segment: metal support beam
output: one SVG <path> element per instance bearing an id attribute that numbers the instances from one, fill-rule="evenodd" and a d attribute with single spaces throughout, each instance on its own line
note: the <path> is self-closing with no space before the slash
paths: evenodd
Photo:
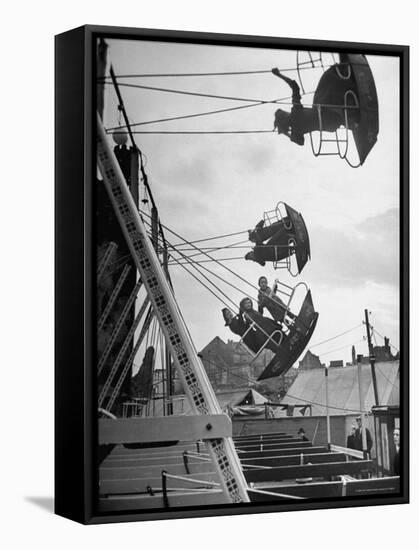
<path id="1" fill-rule="evenodd" d="M 224 414 L 211 415 L 177 416 L 145 418 L 123 418 L 115 420 L 109 419 L 99 419 L 99 444 L 149 443 L 163 441 L 191 441 L 230 437 L 232 433 L 232 424 L 228 416 Z"/>
<path id="2" fill-rule="evenodd" d="M 101 119 L 97 116 L 97 145 L 98 163 L 109 197 L 133 258 L 152 303 L 154 312 L 158 320 L 193 411 L 197 415 L 220 414 L 221 409 L 197 353 L 166 277 L 126 183 L 120 168 L 106 136 Z M 224 494 L 228 501 L 234 503 L 248 502 L 247 485 L 231 437 L 208 439 L 206 446 L 219 473 Z"/>
<path id="3" fill-rule="evenodd" d="M 136 343 L 120 374 L 120 376 L 115 386 L 107 405 L 108 410 L 112 410 L 115 401 L 117 397 L 130 368 L 131 368 L 136 355 L 147 332 L 151 323 L 153 317 L 151 307 L 147 314 L 146 319 L 142 328 L 140 334 Z"/>

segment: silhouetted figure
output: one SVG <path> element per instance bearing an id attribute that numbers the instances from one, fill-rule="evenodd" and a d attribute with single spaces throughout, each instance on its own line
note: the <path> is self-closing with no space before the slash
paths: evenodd
<path id="1" fill-rule="evenodd" d="M 298 436 L 304 441 L 309 441 L 309 440 L 306 435 L 304 428 L 300 428 L 297 433 Z"/>
<path id="2" fill-rule="evenodd" d="M 400 475 L 400 429 L 396 427 L 393 431 L 393 441 L 395 448 L 395 453 L 393 459 L 393 469 L 392 467 L 393 472 L 392 473 L 397 476 Z"/>
<path id="3" fill-rule="evenodd" d="M 355 445 L 356 445 L 355 449 L 358 450 L 363 451 L 362 436 L 362 418 L 357 416 L 356 421 L 358 426 L 355 432 Z M 366 436 L 366 451 L 370 454 L 373 444 L 371 434 L 368 428 L 365 428 Z"/>
<path id="4" fill-rule="evenodd" d="M 356 449 L 356 440 L 355 436 L 356 430 L 356 426 L 352 424 L 350 434 L 348 435 L 347 440 L 346 447 L 350 449 Z"/>
<path id="5" fill-rule="evenodd" d="M 272 73 L 280 78 L 289 85 L 292 91 L 292 107 L 290 112 L 279 109 L 275 112 L 274 127 L 278 133 L 286 136 L 293 142 L 301 146 L 304 145 L 304 134 L 321 130 L 328 132 L 335 132 L 344 122 L 343 116 L 336 107 L 330 106 L 333 101 L 333 90 L 325 89 L 323 95 L 321 103 L 325 105 L 321 111 L 321 124 L 320 121 L 317 107 L 303 107 L 301 103 L 301 96 L 299 86 L 297 82 L 281 74 L 277 68 L 273 68 Z"/>

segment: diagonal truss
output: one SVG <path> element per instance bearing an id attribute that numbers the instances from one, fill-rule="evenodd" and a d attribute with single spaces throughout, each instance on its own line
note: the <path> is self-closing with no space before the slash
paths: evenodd
<path id="1" fill-rule="evenodd" d="M 163 270 L 126 183 L 124 177 L 106 136 L 101 119 L 98 114 L 97 119 L 97 154 L 99 167 L 114 210 L 143 283 L 183 384 L 184 389 L 195 414 L 201 415 L 222 413 L 219 405 L 191 339 Z M 206 440 L 207 449 L 219 473 L 224 493 L 228 501 L 233 503 L 248 502 L 247 486 L 233 442 L 231 437 Z"/>

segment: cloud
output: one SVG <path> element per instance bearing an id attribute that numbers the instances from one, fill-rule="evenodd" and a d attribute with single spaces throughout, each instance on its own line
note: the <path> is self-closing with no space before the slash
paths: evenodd
<path id="1" fill-rule="evenodd" d="M 322 227 L 313 227 L 310 231 L 310 238 L 312 245 L 312 254 L 311 275 L 317 279 L 316 284 L 321 279 L 320 284 L 336 286 L 358 287 L 369 282 L 397 286 L 399 282 L 399 253 L 398 246 L 399 240 L 398 219 L 399 213 L 397 209 L 391 209 L 376 216 L 365 219 L 351 230 L 343 231 L 326 229 Z"/>

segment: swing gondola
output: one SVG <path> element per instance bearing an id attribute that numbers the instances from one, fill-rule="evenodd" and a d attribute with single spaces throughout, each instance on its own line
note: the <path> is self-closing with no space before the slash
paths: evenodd
<path id="1" fill-rule="evenodd" d="M 252 362 L 265 350 L 270 350 L 275 355 L 257 380 L 279 376 L 289 370 L 304 350 L 312 335 L 317 322 L 318 314 L 314 309 L 311 293 L 304 282 L 299 283 L 293 288 L 277 281 L 275 285 L 280 285 L 284 288 L 292 290 L 288 294 L 288 301 L 285 305 L 282 317 L 273 320 L 265 317 L 253 309 L 252 301 L 248 298 L 244 298 L 240 304 L 240 312 L 236 316 L 226 307 L 222 311 L 226 326 L 234 333 L 241 337 L 240 343 L 245 346 L 252 356 Z M 292 306 L 297 290 L 303 286 L 307 291 L 298 315 L 294 314 Z M 285 295 L 287 290 L 281 290 Z"/>
<path id="2" fill-rule="evenodd" d="M 245 255 L 245 259 L 254 261 L 262 265 L 269 261 L 273 262 L 274 269 L 286 268 L 294 276 L 299 275 L 310 257 L 310 244 L 308 232 L 302 215 L 287 204 L 280 201 L 273 210 L 265 212 L 262 220 L 256 225 L 254 229 L 249 231 L 249 240 L 255 244 L 253 250 Z"/>
<path id="3" fill-rule="evenodd" d="M 304 350 L 308 343 L 312 335 L 316 325 L 318 317 L 318 313 L 314 309 L 310 290 L 308 290 L 300 311 L 296 319 L 295 323 L 299 330 L 292 330 L 288 335 L 284 337 L 279 350 L 258 378 L 259 381 L 269 378 L 276 377 L 286 373 L 293 365 Z"/>
<path id="4" fill-rule="evenodd" d="M 309 134 L 312 149 L 314 156 L 337 155 L 346 160 L 350 166 L 357 167 L 362 165 L 376 142 L 379 128 L 377 91 L 371 69 L 365 56 L 361 54 L 340 54 L 338 62 L 325 69 L 321 52 L 316 60 L 308 51 L 309 61 L 301 61 L 299 52 L 297 52 L 297 72 L 300 84 L 280 73 L 276 68 L 272 72 L 287 83 L 293 91 L 291 113 L 278 109 L 275 115 L 275 127 L 279 133 L 287 135 L 291 140 L 299 145 L 304 145 L 304 135 Z M 307 63 L 314 69 L 319 67 L 324 71 L 315 90 L 311 107 L 302 107 L 300 89 L 305 94 L 301 69 L 307 69 Z M 350 148 L 350 133 L 352 135 L 357 155 Z M 329 133 L 335 134 L 332 138 Z"/>

